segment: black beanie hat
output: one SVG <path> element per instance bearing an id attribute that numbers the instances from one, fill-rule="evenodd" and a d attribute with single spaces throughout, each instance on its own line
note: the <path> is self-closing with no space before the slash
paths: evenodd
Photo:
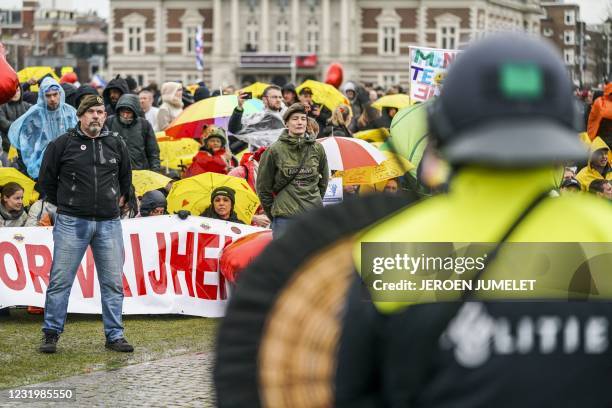
<path id="1" fill-rule="evenodd" d="M 235 203 L 235 192 L 232 188 L 224 186 L 221 186 L 214 189 L 211 195 L 211 204 L 213 204 L 215 197 L 221 195 L 229 198 L 232 203 L 232 208 L 234 207 Z"/>

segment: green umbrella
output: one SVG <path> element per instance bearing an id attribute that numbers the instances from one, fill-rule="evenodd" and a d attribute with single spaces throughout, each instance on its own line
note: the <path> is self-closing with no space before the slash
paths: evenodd
<path id="1" fill-rule="evenodd" d="M 391 136 L 386 143 L 390 143 L 391 148 L 396 151 L 399 155 L 409 160 L 415 167 L 409 171 L 416 178 L 416 173 L 427 143 L 428 128 L 427 123 L 427 106 L 431 103 L 431 99 L 429 101 L 411 106 L 403 109 L 398 112 L 393 119 L 390 129 Z"/>

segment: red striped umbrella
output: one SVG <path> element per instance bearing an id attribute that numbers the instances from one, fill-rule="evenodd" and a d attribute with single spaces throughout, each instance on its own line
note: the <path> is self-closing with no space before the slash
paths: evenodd
<path id="1" fill-rule="evenodd" d="M 321 143 L 325 149 L 330 170 L 345 170 L 362 167 L 377 166 L 386 160 L 385 155 L 374 146 L 363 140 L 354 138 L 344 137 L 327 137 L 316 140 Z"/>

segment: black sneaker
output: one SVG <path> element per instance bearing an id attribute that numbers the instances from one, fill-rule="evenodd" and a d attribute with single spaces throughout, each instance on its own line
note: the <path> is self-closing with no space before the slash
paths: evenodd
<path id="1" fill-rule="evenodd" d="M 130 345 L 124 337 L 118 339 L 111 342 L 107 341 L 105 344 L 105 347 L 111 350 L 119 352 L 133 352 L 134 350 L 133 346 Z"/>
<path id="2" fill-rule="evenodd" d="M 38 350 L 43 353 L 55 353 L 57 350 L 57 343 L 59 339 L 59 333 L 52 331 L 45 331 L 43 335 L 41 344 Z"/>

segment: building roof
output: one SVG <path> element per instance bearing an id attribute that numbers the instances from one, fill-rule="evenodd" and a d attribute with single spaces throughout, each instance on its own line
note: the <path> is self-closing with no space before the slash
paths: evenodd
<path id="1" fill-rule="evenodd" d="M 81 43 L 106 43 L 108 40 L 107 34 L 96 28 L 92 28 L 86 31 L 78 33 L 64 39 L 64 42 Z"/>

